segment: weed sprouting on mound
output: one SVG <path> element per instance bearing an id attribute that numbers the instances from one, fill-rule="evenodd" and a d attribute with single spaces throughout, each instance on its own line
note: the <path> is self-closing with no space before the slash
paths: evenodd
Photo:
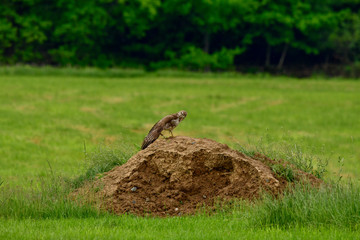
<path id="1" fill-rule="evenodd" d="M 326 173 L 329 160 L 325 157 L 320 157 L 314 154 L 309 153 L 309 149 L 304 150 L 299 144 L 294 143 L 294 139 L 290 139 L 287 137 L 281 141 L 274 143 L 273 139 L 268 134 L 258 140 L 255 145 L 247 147 L 237 144 L 237 149 L 247 155 L 253 157 L 264 160 L 277 175 L 284 178 L 289 182 L 294 182 L 298 177 L 297 169 L 313 175 L 318 178 L 323 179 Z M 322 154 L 322 156 L 326 156 L 326 154 Z"/>
<path id="2" fill-rule="evenodd" d="M 70 181 L 73 188 L 77 188 L 81 186 L 85 181 L 92 180 L 97 176 L 101 177 L 101 174 L 110 170 L 114 167 L 124 164 L 132 155 L 136 152 L 135 147 L 131 147 L 123 144 L 119 144 L 115 147 L 107 146 L 101 143 L 95 151 L 90 153 L 87 152 L 86 146 L 84 143 L 85 166 L 84 164 L 85 173 L 74 179 Z"/>

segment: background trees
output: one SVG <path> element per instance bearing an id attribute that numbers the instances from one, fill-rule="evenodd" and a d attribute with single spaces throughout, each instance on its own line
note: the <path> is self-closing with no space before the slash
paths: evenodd
<path id="1" fill-rule="evenodd" d="M 0 6 L 0 63 L 5 64 L 26 63 L 64 65 L 89 65 L 102 67 L 121 66 L 144 66 L 149 70 L 161 67 L 174 67 L 198 70 L 222 70 L 231 69 L 238 65 L 251 65 L 267 69 L 281 69 L 285 66 L 308 64 L 357 64 L 360 58 L 360 1 L 354 0 L 341 1 L 329 0 L 165 0 L 58 0 L 51 1 L 39 0 L 3 0 Z"/>

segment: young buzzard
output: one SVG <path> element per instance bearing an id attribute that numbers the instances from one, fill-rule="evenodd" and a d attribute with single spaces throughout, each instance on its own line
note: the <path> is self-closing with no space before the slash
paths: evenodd
<path id="1" fill-rule="evenodd" d="M 187 115 L 187 111 L 180 111 L 180 112 L 166 116 L 156 123 L 151 129 L 148 134 L 143 141 L 141 149 L 144 149 L 154 142 L 162 133 L 160 133 L 164 130 L 168 130 L 171 134 L 173 137 L 172 131 Z"/>

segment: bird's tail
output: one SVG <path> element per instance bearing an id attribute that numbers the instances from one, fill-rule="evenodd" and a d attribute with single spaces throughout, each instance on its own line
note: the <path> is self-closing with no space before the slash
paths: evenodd
<path id="1" fill-rule="evenodd" d="M 143 142 L 142 145 L 141 150 L 144 150 L 146 148 L 156 140 L 157 139 L 151 140 L 146 137 Z"/>

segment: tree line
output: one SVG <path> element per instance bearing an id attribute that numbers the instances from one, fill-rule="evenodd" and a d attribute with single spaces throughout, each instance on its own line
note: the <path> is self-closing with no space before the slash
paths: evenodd
<path id="1" fill-rule="evenodd" d="M 166 67 L 172 67 L 196 70 L 227 70 L 242 66 L 255 66 L 267 69 L 281 69 L 285 66 L 294 66 L 321 64 L 360 65 L 360 0 L 181 0 L 2 0 L 0 6 L 0 63 L 5 64 L 27 63 L 38 64 L 110 67 L 119 66 L 125 67 L 144 66 L 149 70 Z"/>

